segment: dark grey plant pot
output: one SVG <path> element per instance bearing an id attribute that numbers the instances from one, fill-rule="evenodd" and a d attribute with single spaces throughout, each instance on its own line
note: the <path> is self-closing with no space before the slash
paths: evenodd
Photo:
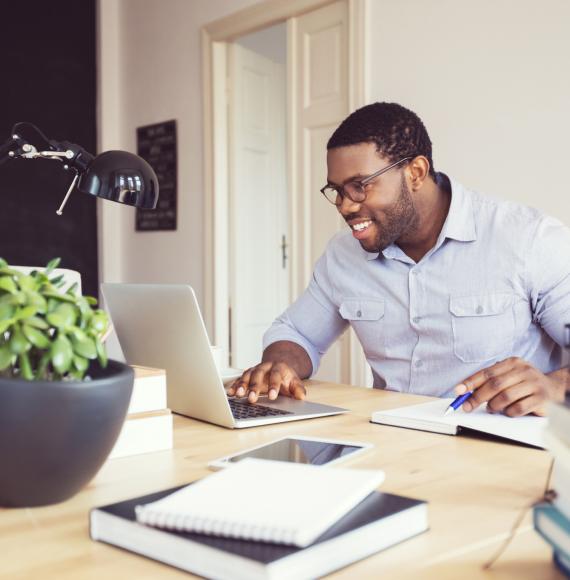
<path id="1" fill-rule="evenodd" d="M 30 381 L 0 378 L 0 507 L 29 507 L 61 502 L 71 497 L 93 478 L 104 462 L 117 439 L 124 421 L 132 392 L 134 377 L 133 369 L 120 362 L 110 360 L 107 369 L 102 369 L 95 365 L 89 373 L 94 380 L 81 382 Z"/>

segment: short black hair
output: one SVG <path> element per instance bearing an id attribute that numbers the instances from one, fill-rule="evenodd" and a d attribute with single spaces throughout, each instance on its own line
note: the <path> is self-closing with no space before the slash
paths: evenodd
<path id="1" fill-rule="evenodd" d="M 420 118 L 412 111 L 396 103 L 378 102 L 364 106 L 347 117 L 334 132 L 327 144 L 327 149 L 331 149 L 366 142 L 376 143 L 377 152 L 391 162 L 396 162 L 406 157 L 424 156 L 428 159 L 430 166 L 429 174 L 435 178 L 432 156 L 432 144 L 426 129 Z"/>

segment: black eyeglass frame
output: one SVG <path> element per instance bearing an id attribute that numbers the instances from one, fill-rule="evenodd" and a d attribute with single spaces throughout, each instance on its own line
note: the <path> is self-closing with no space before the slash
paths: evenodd
<path id="1" fill-rule="evenodd" d="M 367 194 L 363 187 L 384 173 L 406 161 L 415 158 L 412 156 L 408 156 L 364 178 L 360 180 L 351 180 L 338 188 L 327 183 L 320 191 L 328 202 L 340 208 L 345 197 L 347 197 L 355 203 L 362 203 L 367 199 Z M 358 185 L 362 190 L 362 199 L 355 199 L 345 191 L 345 188 L 349 183 Z M 333 201 L 327 195 L 327 190 L 331 190 L 335 192 L 335 201 Z M 340 197 L 340 203 L 336 202 Z"/>

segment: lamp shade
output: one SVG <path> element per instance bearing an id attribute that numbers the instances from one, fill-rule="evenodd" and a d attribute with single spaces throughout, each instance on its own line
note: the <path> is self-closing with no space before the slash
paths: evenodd
<path id="1" fill-rule="evenodd" d="M 79 191 L 113 201 L 146 209 L 155 209 L 158 200 L 159 188 L 157 176 L 151 166 L 141 157 L 125 151 L 111 150 L 102 153 L 90 161 L 86 169 L 81 173 L 77 187 Z"/>

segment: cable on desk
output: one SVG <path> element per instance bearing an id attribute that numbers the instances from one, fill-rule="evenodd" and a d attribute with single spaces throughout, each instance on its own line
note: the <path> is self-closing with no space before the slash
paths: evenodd
<path id="1" fill-rule="evenodd" d="M 552 458 L 549 468 L 547 476 L 545 488 L 542 496 L 534 500 L 523 508 L 513 525 L 508 536 L 493 556 L 487 562 L 483 564 L 482 568 L 486 570 L 490 569 L 503 553 L 510 544 L 528 511 L 538 504 L 544 502 L 552 503 L 556 496 L 556 491 L 550 488 L 551 479 L 554 465 L 554 458 Z"/>

